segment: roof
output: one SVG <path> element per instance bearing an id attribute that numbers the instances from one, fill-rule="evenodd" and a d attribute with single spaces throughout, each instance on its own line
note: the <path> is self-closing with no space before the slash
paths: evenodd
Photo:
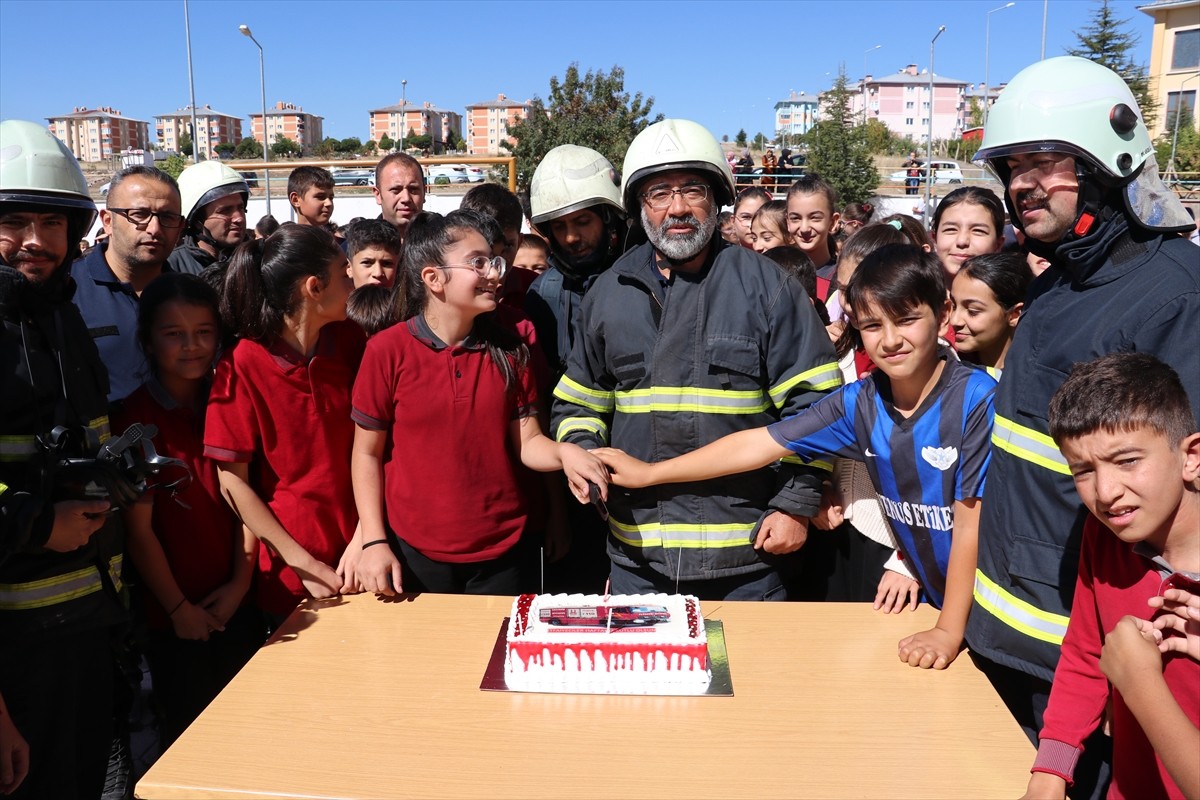
<path id="1" fill-rule="evenodd" d="M 302 117 L 310 117 L 316 119 L 324 119 L 322 116 L 310 113 L 297 108 L 286 108 L 282 109 L 276 108 L 267 110 L 267 116 L 286 116 L 290 115 Z M 260 110 L 247 115 L 251 118 L 259 118 L 263 116 L 262 111 Z"/>
<path id="2" fill-rule="evenodd" d="M 148 121 L 133 118 L 111 109 L 100 108 L 74 112 L 66 114 L 58 115 L 46 118 L 49 121 L 68 119 L 111 118 L 131 122 L 148 124 Z"/>
<path id="3" fill-rule="evenodd" d="M 470 104 L 465 107 L 466 109 L 479 108 L 525 108 L 530 106 L 529 101 L 512 101 L 507 99 L 503 101 L 493 100 Z"/>
<path id="4" fill-rule="evenodd" d="M 929 85 L 930 76 L 927 72 L 914 75 L 902 71 L 891 75 L 869 79 L 868 85 L 876 84 L 881 85 Z M 970 82 L 938 75 L 933 73 L 934 85 L 954 85 L 967 86 Z"/>
<path id="5" fill-rule="evenodd" d="M 787 106 L 805 104 L 819 104 L 819 97 L 816 95 L 809 95 L 803 91 L 799 93 L 793 93 L 789 98 L 779 101 L 774 104 L 775 110 Z"/>
<path id="6" fill-rule="evenodd" d="M 240 119 L 239 115 L 230 114 L 213 109 L 207 104 L 204 106 L 196 108 L 196 117 L 207 117 L 216 116 Z M 163 114 L 156 114 L 154 119 L 159 119 L 179 117 L 190 117 L 192 108 L 190 104 L 173 111 Z"/>
<path id="7" fill-rule="evenodd" d="M 1148 4 L 1135 7 L 1140 11 L 1151 16 L 1155 16 L 1155 12 L 1196 6 L 1200 6 L 1200 0 L 1157 0 Z"/>

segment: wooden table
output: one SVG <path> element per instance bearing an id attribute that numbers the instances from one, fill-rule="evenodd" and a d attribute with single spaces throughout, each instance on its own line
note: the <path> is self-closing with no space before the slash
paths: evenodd
<path id="1" fill-rule="evenodd" d="M 703 602 L 704 614 L 724 624 L 735 697 L 580 696 L 479 691 L 479 683 L 512 598 L 424 595 L 398 602 L 361 595 L 304 605 L 136 786 L 137 798 L 349 797 L 568 798 L 1017 797 L 1024 791 L 1035 750 L 965 653 L 944 673 L 913 669 L 897 660 L 896 641 L 936 620 L 932 609 L 882 616 L 867 605 Z"/>

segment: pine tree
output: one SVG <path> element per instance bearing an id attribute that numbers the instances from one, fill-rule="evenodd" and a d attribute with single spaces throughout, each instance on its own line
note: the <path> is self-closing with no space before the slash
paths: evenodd
<path id="1" fill-rule="evenodd" d="M 1131 52 L 1141 38 L 1128 30 L 1129 20 L 1117 18 L 1108 0 L 1100 0 L 1090 24 L 1082 30 L 1075 33 L 1080 47 L 1067 49 L 1069 55 L 1082 57 L 1108 67 L 1123 78 L 1137 101 L 1147 128 L 1153 130 L 1159 104 L 1150 90 L 1148 73 L 1145 67 L 1136 63 L 1132 57 Z"/>
<path id="2" fill-rule="evenodd" d="M 738 147 L 745 148 L 748 144 L 748 136 L 744 128 L 738 130 L 735 140 L 735 142 Z"/>
<path id="3" fill-rule="evenodd" d="M 850 98 L 844 66 L 840 71 L 833 87 L 825 97 L 820 120 L 815 126 L 809 139 L 808 169 L 815 172 L 835 189 L 842 203 L 862 203 L 875 193 L 879 178 L 869 151 L 864 127 L 855 126 L 855 120 L 850 108 Z"/>

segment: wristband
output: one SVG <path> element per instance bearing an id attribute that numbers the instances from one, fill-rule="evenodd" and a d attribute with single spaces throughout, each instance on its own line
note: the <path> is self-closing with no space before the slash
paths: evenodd
<path id="1" fill-rule="evenodd" d="M 375 540 L 362 545 L 361 549 L 364 550 L 372 546 L 383 544 L 387 544 L 389 540 L 385 539 Z"/>
<path id="2" fill-rule="evenodd" d="M 179 602 L 169 613 L 168 611 L 168 617 L 172 617 L 182 606 L 188 599 L 184 596 Z"/>

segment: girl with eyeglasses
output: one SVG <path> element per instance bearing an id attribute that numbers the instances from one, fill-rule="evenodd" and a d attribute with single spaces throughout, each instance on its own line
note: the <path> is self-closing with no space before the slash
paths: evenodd
<path id="1" fill-rule="evenodd" d="M 497 318 L 497 293 L 508 266 L 502 257 L 492 257 L 484 217 L 463 209 L 444 216 L 424 212 L 410 224 L 395 288 L 400 322 L 370 339 L 354 389 L 352 417 L 356 425 L 351 470 L 362 528 L 362 555 L 356 569 L 361 589 L 388 595 L 404 592 L 515 594 L 520 590 L 521 558 L 517 546 L 526 524 L 526 505 L 519 488 L 514 458 L 536 471 L 565 470 L 572 491 L 582 503 L 589 499 L 589 481 L 607 496 L 607 473 L 600 461 L 576 445 L 555 442 L 543 435 L 536 413 L 537 394 L 529 348 L 515 330 Z"/>

